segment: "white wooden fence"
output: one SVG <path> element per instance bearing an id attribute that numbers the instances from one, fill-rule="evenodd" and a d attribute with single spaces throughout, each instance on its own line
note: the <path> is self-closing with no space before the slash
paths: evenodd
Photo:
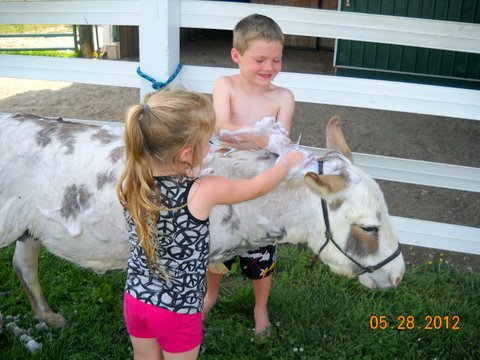
<path id="1" fill-rule="evenodd" d="M 0 55 L 0 76 L 62 81 L 141 88 L 141 97 L 151 91 L 151 84 L 136 74 L 136 69 L 140 64 L 142 71 L 159 81 L 164 81 L 173 73 L 179 61 L 179 27 L 221 29 L 232 29 L 241 18 L 252 13 L 266 14 L 276 20 L 286 34 L 378 42 L 476 53 L 480 53 L 480 25 L 430 20 L 290 7 L 213 1 L 179 0 L 163 0 L 43 1 L 0 1 L 0 23 L 13 24 L 61 24 L 138 25 L 140 40 L 140 62 L 79 59 L 70 59 L 7 55 Z M 280 73 L 275 84 L 292 89 L 297 101 L 390 110 L 480 120 L 480 91 L 425 85 L 298 73 Z M 475 192 L 480 192 L 480 168 L 453 165 L 354 153 L 355 162 L 374 178 Z M 394 225 L 399 234 L 401 243 L 480 255 L 480 228 L 454 225 L 414 219 L 393 217 Z M 220 75 L 235 73 L 235 69 L 189 66 L 185 65 L 176 81 L 193 90 L 210 94 L 214 79 Z M 323 153 L 324 149 L 310 148 L 316 153 Z"/>

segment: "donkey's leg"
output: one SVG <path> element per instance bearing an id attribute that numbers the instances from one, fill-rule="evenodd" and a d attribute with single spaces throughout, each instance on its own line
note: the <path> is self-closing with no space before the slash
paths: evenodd
<path id="1" fill-rule="evenodd" d="M 329 121 L 327 126 L 326 135 L 327 149 L 331 150 L 335 149 L 341 151 L 342 154 L 352 161 L 352 156 L 351 151 L 345 139 L 343 131 L 341 125 L 341 118 L 338 116 L 333 116 Z"/>
<path id="2" fill-rule="evenodd" d="M 39 254 L 41 247 L 41 242 L 33 238 L 28 233 L 24 233 L 17 241 L 13 259 L 13 265 L 28 296 L 30 302 L 35 314 L 35 318 L 45 322 L 57 328 L 65 326 L 66 322 L 65 318 L 60 315 L 53 312 L 47 302 L 41 289 L 38 277 L 38 264 Z"/>

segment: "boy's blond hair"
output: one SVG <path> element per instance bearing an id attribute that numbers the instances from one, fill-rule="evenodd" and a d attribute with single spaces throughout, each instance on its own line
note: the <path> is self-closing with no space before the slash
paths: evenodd
<path id="1" fill-rule="evenodd" d="M 251 41 L 255 40 L 280 41 L 284 45 L 284 36 L 282 31 L 278 24 L 272 19 L 266 16 L 258 14 L 253 14 L 244 18 L 238 22 L 233 31 L 233 48 L 237 49 L 242 54 L 247 50 Z"/>

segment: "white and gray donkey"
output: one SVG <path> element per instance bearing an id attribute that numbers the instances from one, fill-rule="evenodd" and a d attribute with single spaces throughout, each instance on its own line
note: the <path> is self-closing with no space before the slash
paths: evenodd
<path id="1" fill-rule="evenodd" d="M 129 255 L 129 244 L 122 209 L 115 195 L 115 184 L 124 164 L 123 128 L 119 125 L 97 126 L 23 114 L 1 114 L 0 119 L 0 248 L 16 242 L 13 265 L 28 295 L 37 319 L 57 327 L 65 326 L 66 319 L 52 311 L 43 294 L 38 277 L 38 264 L 39 252 L 42 245 L 49 251 L 80 266 L 92 268 L 100 273 L 113 269 L 124 269 Z M 316 159 L 302 169 L 293 173 L 272 192 L 260 198 L 231 206 L 216 206 L 210 216 L 211 227 L 210 262 L 217 262 L 228 259 L 233 255 L 271 243 L 306 243 L 314 253 L 336 273 L 351 276 L 358 276 L 359 281 L 368 288 L 381 289 L 396 287 L 402 279 L 405 268 L 397 237 L 392 227 L 383 195 L 378 185 L 351 162 L 351 153 L 345 141 L 339 117 L 332 117 L 327 127 L 327 146 L 329 150 L 323 158 Z M 277 156 L 264 151 L 215 151 L 209 165 L 218 176 L 249 178 L 273 164 Z"/>

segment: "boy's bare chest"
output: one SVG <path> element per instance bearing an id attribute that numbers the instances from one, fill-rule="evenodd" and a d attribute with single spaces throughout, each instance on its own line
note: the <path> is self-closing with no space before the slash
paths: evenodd
<path id="1" fill-rule="evenodd" d="M 243 94 L 235 94 L 236 96 L 232 97 L 230 106 L 231 112 L 231 116 L 230 121 L 236 125 L 243 126 L 250 126 L 254 124 L 265 117 L 277 117 L 280 107 L 277 101 L 273 98 L 269 96 L 246 96 Z"/>

